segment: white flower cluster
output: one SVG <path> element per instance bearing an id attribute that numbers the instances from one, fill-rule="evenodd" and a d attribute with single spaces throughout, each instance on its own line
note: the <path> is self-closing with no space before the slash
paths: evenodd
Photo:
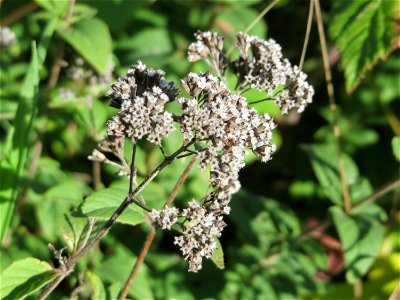
<path id="1" fill-rule="evenodd" d="M 135 141 L 137 141 L 146 136 L 148 141 L 161 146 L 161 140 L 175 130 L 172 115 L 164 110 L 165 105 L 176 93 L 171 84 L 166 84 L 163 78 L 164 72 L 148 68 L 139 60 L 131 69 L 129 69 L 126 75 L 119 78 L 117 82 L 113 84 L 107 95 L 110 99 L 111 105 L 122 108 L 112 119 L 107 122 L 108 129 L 107 133 L 109 136 L 128 137 Z"/>
<path id="2" fill-rule="evenodd" d="M 208 73 L 189 73 L 182 81 L 182 85 L 190 97 L 178 99 L 183 115 L 173 116 L 165 110 L 165 104 L 175 99 L 178 92 L 172 83 L 167 83 L 164 79 L 164 72 L 148 68 L 139 61 L 130 70 L 115 83 L 107 94 L 110 99 L 110 105 L 121 109 L 108 123 L 107 137 L 101 141 L 99 147 L 104 152 L 114 152 L 122 161 L 124 140 L 127 136 L 135 142 L 143 138 L 154 144 L 161 145 L 161 140 L 169 135 L 175 128 L 172 123 L 177 122 L 184 137 L 184 146 L 188 146 L 195 142 L 201 147 L 196 154 L 202 170 L 209 168 L 213 191 L 206 196 L 202 203 L 192 200 L 187 208 L 180 213 L 176 208 L 165 207 L 159 211 L 153 209 L 149 214 L 153 223 L 164 229 L 170 229 L 180 218 L 185 219 L 180 223 L 184 234 L 174 239 L 189 264 L 189 271 L 197 272 L 202 266 L 202 259 L 211 257 L 216 248 L 215 238 L 220 236 L 224 226 L 223 215 L 229 214 L 231 197 L 240 189 L 239 172 L 244 166 L 244 157 L 249 149 L 264 162 L 270 160 L 276 146 L 272 144 L 272 131 L 276 126 L 269 114 L 260 115 L 255 109 L 250 107 L 244 97 L 238 92 L 232 92 L 221 79 Z M 296 107 L 300 113 L 311 100 L 313 89 L 305 80 L 306 76 L 296 66 L 292 67 L 288 60 L 283 58 L 280 46 L 272 40 L 265 41 L 246 34 L 239 33 L 235 45 L 240 50 L 240 57 L 232 63 L 233 70 L 237 74 L 239 87 L 250 87 L 266 91 L 281 108 L 282 113 L 286 113 L 290 108 Z M 197 32 L 196 37 L 197 41 L 189 46 L 189 61 L 205 59 L 221 78 L 226 68 L 226 59 L 223 55 L 223 38 L 216 33 L 208 32 Z M 108 162 L 107 158 L 96 149 L 90 158 L 97 161 Z M 282 86 L 286 87 L 279 95 L 273 94 Z M 192 154 L 193 150 L 185 149 Z"/>
<path id="3" fill-rule="evenodd" d="M 166 206 L 162 210 L 158 211 L 154 209 L 149 213 L 150 219 L 163 229 L 171 229 L 172 225 L 176 223 L 179 215 L 179 211 L 178 209 L 174 207 L 170 207 Z"/>
<path id="4" fill-rule="evenodd" d="M 202 261 L 203 257 L 210 258 L 216 249 L 217 245 L 216 244 L 215 237 L 220 237 L 223 229 L 226 225 L 221 216 L 217 215 L 214 211 L 209 212 L 196 201 L 193 200 L 189 203 L 189 207 L 183 210 L 183 215 L 189 223 L 182 236 L 175 237 L 175 244 L 179 246 L 185 259 L 189 264 L 189 271 L 196 272 L 202 268 Z"/>
<path id="5" fill-rule="evenodd" d="M 119 166 L 120 169 L 119 174 L 123 176 L 128 175 L 130 171 L 129 167 L 124 158 L 124 142 L 125 138 L 130 138 L 134 143 L 143 138 L 157 145 L 161 145 L 162 139 L 169 135 L 175 128 L 173 124 L 174 121 L 172 115 L 164 109 L 166 103 L 175 99 L 178 91 L 171 83 L 167 83 L 164 79 L 164 72 L 160 70 L 155 70 L 151 68 L 147 68 L 140 60 L 136 64 L 131 67 L 125 75 L 119 78 L 117 82 L 112 85 L 110 90 L 106 94 L 109 98 L 110 105 L 120 109 L 118 113 L 111 119 L 107 123 L 107 136 L 103 138 L 99 145 L 100 150 L 104 152 L 111 152 L 117 156 L 118 162 L 114 163 L 106 159 L 104 155 L 100 156 L 98 150 L 94 150 L 88 159 L 103 162 Z"/>
<path id="6" fill-rule="evenodd" d="M 249 107 L 245 99 L 229 90 L 218 78 L 207 73 L 203 74 L 190 73 L 182 82 L 185 89 L 193 99 L 178 99 L 184 114 L 178 120 L 186 142 L 194 138 L 199 141 L 204 141 L 209 145 L 206 149 L 198 154 L 201 170 L 210 167 L 211 183 L 215 191 L 206 197 L 204 207 L 195 202 L 191 201 L 189 209 L 184 211 L 184 215 L 191 221 L 191 217 L 197 222 L 190 222 L 182 236 L 176 238 L 176 242 L 189 264 L 189 270 L 196 271 L 200 269 L 202 258 L 211 256 L 215 248 L 214 236 L 219 236 L 224 226 L 222 215 L 230 213 L 229 203 L 232 195 L 240 189 L 239 172 L 244 165 L 244 157 L 246 150 L 250 149 L 264 161 L 268 161 L 276 147 L 271 144 L 272 130 L 276 127 L 268 113 L 263 116 L 259 115 L 255 109 Z M 211 226 L 212 230 L 206 229 Z"/>
<path id="7" fill-rule="evenodd" d="M 297 108 L 297 112 L 302 112 L 307 105 L 312 102 L 312 97 L 314 93 L 313 87 L 306 81 L 307 75 L 299 70 L 298 66 L 292 66 L 290 62 L 282 56 L 281 48 L 273 39 L 265 40 L 239 32 L 235 46 L 239 49 L 240 55 L 239 59 L 233 62 L 234 68 L 239 78 L 243 85 L 248 85 L 260 91 L 265 91 L 271 96 L 275 97 L 275 103 L 280 107 L 283 114 L 287 113 L 290 108 Z M 274 92 L 282 85 L 286 88 L 280 93 L 274 96 Z M 249 55 L 249 50 L 251 50 L 252 55 Z"/>
<path id="8" fill-rule="evenodd" d="M 208 32 L 202 32 L 198 31 L 195 35 L 197 41 L 189 45 L 188 50 L 188 61 L 193 62 L 203 59 L 207 58 L 209 56 L 215 61 L 219 60 L 221 52 L 223 48 L 223 44 L 224 40 L 223 37 L 214 32 L 206 31 Z"/>
<path id="9" fill-rule="evenodd" d="M 16 37 L 13 31 L 8 27 L 1 27 L 0 25 L 0 48 L 5 48 L 10 46 L 16 42 Z"/>

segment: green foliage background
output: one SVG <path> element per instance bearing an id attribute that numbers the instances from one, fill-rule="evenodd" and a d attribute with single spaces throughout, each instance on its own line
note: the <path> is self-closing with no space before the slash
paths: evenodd
<path id="1" fill-rule="evenodd" d="M 263 164 L 250 155 L 241 174 L 242 189 L 233 199 L 231 212 L 216 255 L 198 274 L 188 274 L 186 264 L 173 245 L 174 232 L 158 231 L 155 241 L 130 290 L 129 297 L 136 299 L 204 299 L 354 299 L 353 285 L 362 282 L 363 299 L 387 299 L 396 286 L 400 273 L 399 191 L 393 181 L 399 179 L 400 139 L 399 101 L 400 97 L 400 64 L 396 26 L 400 13 L 395 0 L 321 1 L 328 40 L 342 139 L 343 156 L 353 210 L 349 215 L 344 212 L 342 187 L 338 167 L 337 141 L 331 127 L 333 117 L 329 105 L 316 23 L 313 24 L 304 69 L 316 91 L 314 101 L 301 116 L 295 113 L 275 118 L 278 125 L 274 138 L 279 149 L 271 162 Z M 165 69 L 167 79 L 177 82 L 189 72 L 205 69 L 201 63 L 191 64 L 186 60 L 186 49 L 197 30 L 215 30 L 225 35 L 228 46 L 232 43 L 235 33 L 244 30 L 269 3 L 260 0 L 226 1 L 123 1 L 77 0 L 69 24 L 65 20 L 69 2 L 52 0 L 18 1 L 5 0 L 1 5 L 2 22 L 22 7 L 31 6 L 32 11 L 9 24 L 18 39 L 14 45 L 1 51 L 1 95 L 0 118 L 1 148 L 0 167 L 1 265 L 0 294 L 4 299 L 35 298 L 41 288 L 55 277 L 51 267 L 59 265 L 46 245 L 50 242 L 58 249 L 66 246 L 65 253 L 69 254 L 85 243 L 89 217 L 97 219 L 94 233 L 123 200 L 129 181 L 116 176 L 113 168 L 103 167 L 100 186 L 93 186 L 94 165 L 86 159 L 105 131 L 105 122 L 116 110 L 108 106 L 103 96 L 109 85 L 93 87 L 87 82 L 72 80 L 63 67 L 55 87 L 48 83 L 61 44 L 65 44 L 62 59 L 71 63 L 78 55 L 84 59 L 86 69 L 99 74 L 107 73 L 111 54 L 115 63 L 114 78 L 120 75 L 139 58 L 148 66 Z M 74 296 L 84 299 L 115 299 L 133 267 L 150 227 L 143 212 L 132 206 L 96 248 L 79 261 L 74 273 L 51 295 L 52 299 L 67 299 Z M 298 64 L 305 33 L 309 2 L 281 0 L 249 33 L 275 39 L 293 63 Z M 189 160 L 180 160 L 164 171 L 144 190 L 143 195 L 150 207 L 160 208 Z M 208 191 L 207 175 L 194 167 L 175 202 L 181 208 L 192 198 L 200 199 Z M 144 177 L 163 159 L 159 150 L 144 143 L 139 145 L 137 164 L 139 179 Z M 278 116 L 277 108 L 271 103 L 255 104 L 257 110 Z M 178 133 L 164 144 L 170 153 L 180 138 Z M 378 197 L 368 198 L 389 183 L 391 189 Z M 74 97 L 67 99 L 61 95 L 64 89 L 74 90 Z M 246 95 L 250 101 L 260 96 L 250 92 Z"/>

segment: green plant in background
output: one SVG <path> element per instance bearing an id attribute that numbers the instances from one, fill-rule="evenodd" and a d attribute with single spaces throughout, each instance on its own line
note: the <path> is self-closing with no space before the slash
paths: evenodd
<path id="1" fill-rule="evenodd" d="M 324 1 L 330 36 L 337 49 L 327 47 L 319 0 L 295 3 L 276 0 L 267 5 L 261 1 L 202 2 L 94 1 L 5 1 L 1 5 L 1 125 L 3 137 L 1 151 L 1 230 L 2 238 L 0 296 L 5 299 L 44 297 L 63 280 L 49 297 L 107 299 L 131 297 L 137 299 L 166 298 L 196 299 L 201 298 L 322 299 L 369 299 L 396 298 L 400 290 L 397 286 L 399 250 L 398 177 L 400 122 L 396 113 L 399 97 L 399 62 L 394 52 L 398 44 L 395 22 L 400 14 L 394 1 Z M 229 215 L 220 220 L 238 179 L 236 166 L 238 141 L 245 142 L 246 132 L 226 116 L 229 103 L 219 99 L 242 99 L 228 88 L 243 94 L 243 107 L 253 107 L 260 114 L 268 113 L 278 125 L 273 134 L 254 135 L 265 139 L 263 144 L 249 144 L 255 153 L 268 160 L 272 144 L 278 145 L 273 160 L 264 167 L 252 153 L 245 157 L 246 167 L 239 172 L 243 188 L 232 198 Z M 313 104 L 301 116 L 292 111 L 285 117 L 279 115 L 294 104 L 302 111 L 302 102 L 288 102 L 288 96 L 297 88 L 297 99 L 308 99 L 298 83 L 302 76 L 278 76 L 280 68 L 259 62 L 277 61 L 275 44 L 243 34 L 235 38 L 235 32 L 243 31 L 262 37 L 266 35 L 275 38 L 292 61 L 299 55 L 300 65 L 309 74 L 316 91 Z M 198 33 L 196 43 L 189 45 L 189 55 L 192 65 L 185 59 L 187 46 L 198 29 L 217 31 L 225 35 L 225 54 L 219 35 Z M 187 264 L 178 256 L 174 240 L 180 245 L 192 270 L 198 270 L 203 256 L 211 257 L 196 274 L 187 273 Z M 102 97 L 111 84 L 113 74 L 126 74 L 114 84 L 108 95 L 120 112 L 108 107 Z M 218 114 L 194 121 L 193 116 L 204 114 L 215 101 L 220 104 Z M 148 65 L 165 70 L 165 78 L 157 70 L 137 65 L 126 73 L 126 68 L 138 59 Z M 176 90 L 170 81 L 178 82 L 183 77 L 183 99 L 175 102 Z M 127 105 L 126 99 L 136 99 L 148 108 L 147 118 L 139 107 Z M 134 112 L 144 120 L 151 116 L 152 123 L 139 122 L 131 126 L 129 116 Z M 230 124 L 226 129 L 217 131 L 216 115 Z M 192 156 L 212 166 L 201 172 Z M 103 136 L 107 136 L 91 156 L 92 164 L 85 159 Z M 308 18 L 307 26 L 286 27 L 286 18 L 303 25 Z M 344 70 L 344 82 L 335 66 L 337 61 Z M 199 73 L 209 67 L 217 77 Z M 321 79 L 321 71 L 325 71 L 327 96 Z M 153 179 L 154 171 L 172 162 Z M 301 58 L 298 49 L 306 30 Z M 202 238 L 208 236 L 193 248 L 186 248 Z M 227 223 L 220 240 L 212 238 L 219 234 Z M 206 140 L 189 143 L 200 135 Z M 236 118 L 241 121 L 246 114 L 243 110 Z M 240 51 L 232 52 L 235 41 Z M 156 230 L 156 226 L 175 230 Z M 106 163 L 102 171 L 99 162 Z"/>

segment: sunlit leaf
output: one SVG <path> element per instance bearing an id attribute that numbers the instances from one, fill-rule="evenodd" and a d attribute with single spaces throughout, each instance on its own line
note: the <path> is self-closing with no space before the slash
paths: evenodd
<path id="1" fill-rule="evenodd" d="M 341 56 L 341 65 L 345 73 L 347 91 L 352 92 L 357 86 L 365 75 L 368 70 L 372 69 L 379 59 L 384 59 L 395 47 L 395 39 L 398 38 L 394 30 L 395 26 L 395 13 L 397 2 L 395 1 L 380 0 L 368 1 L 361 0 L 349 1 L 335 0 L 334 5 L 333 18 L 330 23 L 330 32 L 333 39 L 338 46 Z"/>
<path id="2" fill-rule="evenodd" d="M 88 198 L 84 200 L 80 208 L 81 213 L 89 217 L 94 217 L 100 219 L 109 219 L 117 209 L 124 200 L 127 194 L 127 190 L 119 188 L 108 188 L 91 194 Z M 138 208 L 134 203 L 125 210 L 116 221 L 125 224 L 136 225 L 145 221 L 145 214 L 141 211 L 144 209 Z"/>
<path id="3" fill-rule="evenodd" d="M 0 290 L 0 298 L 6 300 L 6 299 L 15 300 L 24 298 L 36 291 L 54 279 L 57 275 L 52 269 L 51 265 L 47 263 L 34 258 L 26 258 L 15 262 L 2 272 L 0 278 L 1 285 Z"/>
<path id="4" fill-rule="evenodd" d="M 58 32 L 63 38 L 68 43 L 98 72 L 104 74 L 108 70 L 112 53 L 111 44 L 111 37 L 107 25 L 99 19 L 95 18 L 91 19 L 84 19 L 78 22 L 74 23 L 71 27 L 67 28 L 59 29 Z"/>

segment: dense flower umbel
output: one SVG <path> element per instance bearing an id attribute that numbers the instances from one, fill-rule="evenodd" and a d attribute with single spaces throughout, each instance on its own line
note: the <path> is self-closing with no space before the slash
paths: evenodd
<path id="1" fill-rule="evenodd" d="M 286 88 L 282 92 L 274 96 L 275 103 L 281 108 L 281 112 L 285 114 L 292 108 L 297 108 L 298 112 L 302 112 L 307 105 L 312 102 L 312 97 L 314 93 L 313 87 L 306 82 L 307 75 L 299 70 L 297 66 L 292 66 L 288 60 L 283 57 L 280 46 L 272 39 L 264 40 L 239 32 L 235 46 L 239 49 L 240 55 L 239 59 L 233 62 L 234 69 L 236 72 L 242 85 L 246 86 L 248 85 L 260 91 L 266 91 L 268 95 L 273 96 L 276 90 L 281 86 Z M 250 51 L 252 55 L 248 55 Z"/>
<path id="2" fill-rule="evenodd" d="M 222 78 L 228 64 L 227 59 L 223 54 L 223 38 L 216 33 L 208 32 L 199 32 L 195 34 L 197 41 L 189 46 L 189 61 L 204 59 L 213 69 L 219 77 L 214 76 L 209 73 L 191 73 L 182 79 L 182 85 L 190 97 L 177 100 L 182 110 L 181 115 L 173 115 L 165 111 L 165 103 L 176 100 L 177 92 L 172 83 L 165 83 L 163 71 L 148 68 L 139 61 L 123 76 L 115 83 L 107 94 L 110 99 L 110 105 L 121 109 L 108 123 L 107 137 L 101 141 L 99 147 L 104 152 L 113 152 L 123 162 L 124 139 L 129 138 L 135 142 L 145 138 L 150 142 L 161 146 L 161 140 L 166 137 L 175 129 L 174 122 L 178 124 L 184 139 L 183 146 L 198 142 L 196 152 L 191 149 L 189 154 L 195 154 L 199 161 L 201 170 L 209 169 L 211 185 L 213 189 L 200 203 L 194 200 L 189 203 L 189 207 L 180 212 L 177 208 L 166 207 L 158 211 L 153 209 L 149 215 L 154 224 L 164 229 L 171 229 L 174 224 L 178 222 L 183 231 L 182 235 L 175 238 L 175 244 L 179 246 L 184 258 L 189 262 L 189 271 L 197 272 L 202 266 L 202 259 L 211 257 L 216 248 L 216 240 L 226 225 L 222 217 L 230 213 L 230 202 L 232 195 L 240 189 L 239 172 L 244 166 L 244 155 L 250 150 L 264 162 L 270 160 L 276 146 L 272 144 L 272 131 L 276 125 L 268 114 L 260 115 L 255 109 L 250 107 L 241 92 L 249 87 L 264 90 L 272 97 L 284 113 L 294 106 L 300 113 L 311 100 L 313 89 L 305 80 L 307 76 L 283 58 L 280 46 L 272 40 L 265 41 L 242 33 L 238 34 L 235 45 L 239 50 L 241 56 L 230 64 L 238 77 L 238 90 L 233 92 L 227 87 Z M 90 159 L 108 163 L 107 157 L 95 149 Z M 284 86 L 283 92 L 276 91 Z"/>

